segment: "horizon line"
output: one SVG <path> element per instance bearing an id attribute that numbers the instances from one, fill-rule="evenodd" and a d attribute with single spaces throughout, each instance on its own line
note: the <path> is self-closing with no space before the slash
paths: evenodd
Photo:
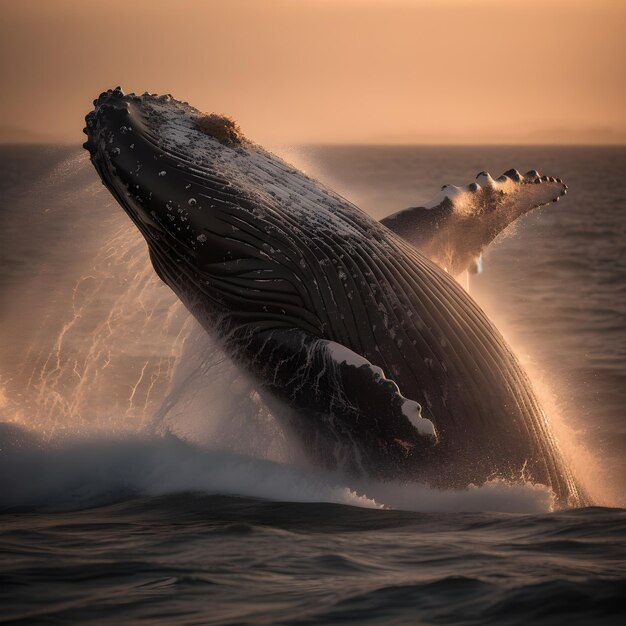
<path id="1" fill-rule="evenodd" d="M 499 143 L 489 142 L 405 142 L 316 142 L 302 141 L 285 143 L 281 142 L 264 144 L 273 147 L 285 148 L 290 146 L 331 147 L 520 147 L 524 146 L 531 147 L 626 147 L 626 141 L 622 142 L 542 142 L 538 143 L 530 142 L 505 142 Z M 37 140 L 5 141 L 0 139 L 0 146 L 47 146 L 82 147 L 82 142 L 64 141 Z"/>

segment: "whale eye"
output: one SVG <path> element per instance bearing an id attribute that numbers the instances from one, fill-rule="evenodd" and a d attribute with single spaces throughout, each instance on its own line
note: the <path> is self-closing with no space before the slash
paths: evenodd
<path id="1" fill-rule="evenodd" d="M 232 146 L 241 144 L 243 139 L 243 135 L 237 123 L 233 120 L 225 116 L 213 113 L 199 118 L 196 123 L 199 130 L 211 137 L 226 145 Z"/>

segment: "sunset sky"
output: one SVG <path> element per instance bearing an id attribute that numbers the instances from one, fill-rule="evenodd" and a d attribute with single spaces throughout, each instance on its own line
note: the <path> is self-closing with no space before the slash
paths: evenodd
<path id="1" fill-rule="evenodd" d="M 617 0 L 187 0 L 169 1 L 2 0 L 1 48 L 0 141 L 82 141 L 83 117 L 101 90 L 120 84 L 126 91 L 168 92 L 208 112 L 217 111 L 236 118 L 249 138 L 272 145 L 302 143 L 626 143 L 626 2 Z"/>

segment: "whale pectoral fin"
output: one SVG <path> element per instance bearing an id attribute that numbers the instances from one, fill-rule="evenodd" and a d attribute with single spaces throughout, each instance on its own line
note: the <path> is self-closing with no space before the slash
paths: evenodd
<path id="1" fill-rule="evenodd" d="M 264 389 L 279 399 L 292 410 L 288 419 L 292 427 L 304 443 L 305 450 L 325 466 L 334 469 L 339 466 L 351 471 L 384 474 L 386 470 L 397 470 L 409 456 L 419 456 L 419 451 L 432 446 L 436 439 L 436 432 L 432 421 L 421 417 L 421 409 L 418 403 L 403 396 L 395 382 L 386 378 L 382 370 L 345 346 L 315 337 L 297 329 L 266 331 L 255 335 L 246 348 L 247 358 L 251 358 L 252 368 Z"/>
<path id="2" fill-rule="evenodd" d="M 463 188 L 446 185 L 432 202 L 423 207 L 407 208 L 381 220 L 382 224 L 408 241 L 451 274 L 456 275 L 467 269 L 473 270 L 483 250 L 496 236 L 519 217 L 532 210 L 551 202 L 555 202 L 566 193 L 567 187 L 560 179 L 540 175 L 533 169 L 523 176 L 515 170 L 509 170 L 495 180 L 486 172 L 479 173 L 476 181 Z"/>

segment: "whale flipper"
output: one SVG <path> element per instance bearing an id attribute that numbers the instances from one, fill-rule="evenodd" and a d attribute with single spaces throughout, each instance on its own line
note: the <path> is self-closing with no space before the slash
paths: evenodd
<path id="1" fill-rule="evenodd" d="M 435 199 L 425 206 L 405 209 L 382 219 L 381 223 L 413 245 L 452 275 L 457 275 L 467 269 L 476 271 L 477 262 L 483 250 L 502 231 L 519 217 L 540 206 L 557 201 L 566 193 L 567 187 L 560 179 L 541 175 L 534 169 L 521 176 L 516 170 L 509 170 L 495 180 L 486 172 L 479 173 L 475 181 L 464 188 L 445 185 Z"/>
<path id="2" fill-rule="evenodd" d="M 349 348 L 329 340 L 321 339 L 295 328 L 272 330 L 256 333 L 243 342 L 247 367 L 252 369 L 263 388 L 284 405 L 278 408 L 278 414 L 286 425 L 297 432 L 306 453 L 327 469 L 340 469 L 356 475 L 367 473 L 371 475 L 371 467 L 360 468 L 360 452 L 365 453 L 364 458 L 379 457 L 378 476 L 398 475 L 397 458 L 415 457 L 413 468 L 425 459 L 419 457 L 437 441 L 433 423 L 421 416 L 421 407 L 417 402 L 404 397 L 395 382 L 385 377 L 383 371 Z"/>

